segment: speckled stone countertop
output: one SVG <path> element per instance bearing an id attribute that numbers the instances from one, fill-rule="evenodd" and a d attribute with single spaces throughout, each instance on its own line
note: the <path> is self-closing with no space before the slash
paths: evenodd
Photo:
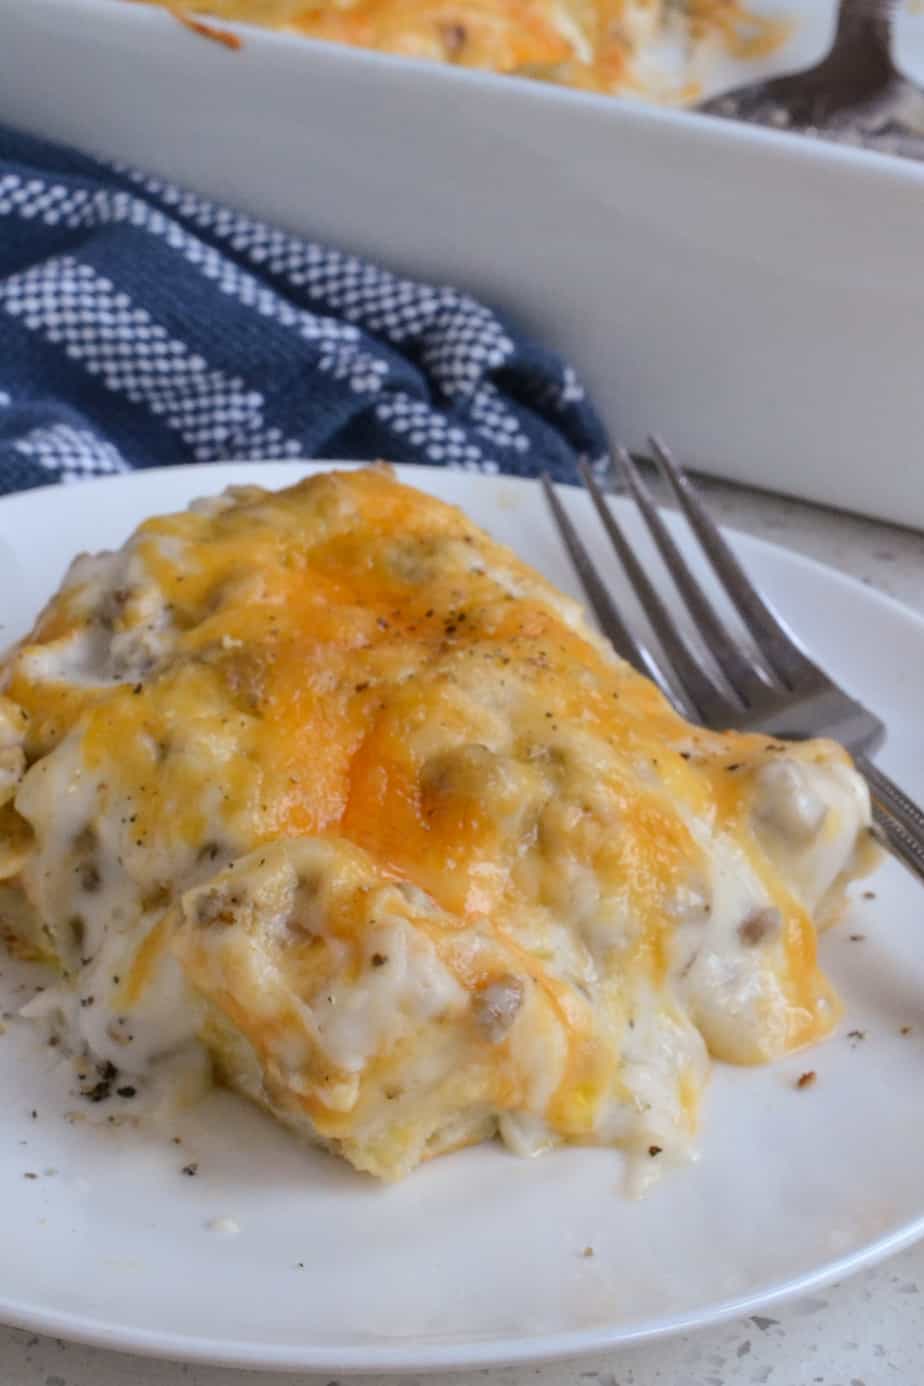
<path id="1" fill-rule="evenodd" d="M 461 1386 L 670 1386 L 876 1386 L 892 1382 L 912 1386 L 924 1381 L 924 1242 L 878 1267 L 821 1293 L 743 1320 L 662 1342 L 636 1346 L 614 1354 L 539 1367 L 457 1374 L 446 1379 Z M 837 568 L 924 612 L 924 536 L 713 482 L 706 487 L 715 515 L 727 525 L 788 546 Z M 225 1386 L 240 1379 L 242 1386 L 291 1386 L 311 1380 L 303 1375 L 250 1373 L 137 1359 L 0 1328 L 0 1386 Z M 395 1377 L 400 1386 L 425 1386 L 427 1377 Z M 356 1377 L 356 1386 L 368 1386 L 382 1378 Z M 324 1376 L 316 1386 L 340 1386 Z"/>

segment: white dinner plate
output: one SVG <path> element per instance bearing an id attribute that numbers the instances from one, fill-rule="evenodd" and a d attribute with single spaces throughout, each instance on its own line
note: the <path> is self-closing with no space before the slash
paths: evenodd
<path id="1" fill-rule="evenodd" d="M 299 1143 L 236 1097 L 218 1093 L 163 1132 L 107 1124 L 99 1108 L 77 1103 L 28 1024 L 10 1021 L 0 1041 L 0 1173 L 5 1221 L 0 1250 L 0 1319 L 26 1328 L 130 1351 L 239 1365 L 343 1372 L 489 1365 L 597 1350 L 738 1315 L 851 1272 L 907 1244 L 924 1231 L 924 1172 L 921 1092 L 924 1070 L 924 893 L 891 861 L 856 895 L 850 915 L 821 945 L 824 963 L 846 1000 L 846 1017 L 824 1045 L 759 1070 L 717 1066 L 705 1107 L 700 1160 L 670 1174 L 641 1201 L 625 1197 L 620 1156 L 610 1151 L 569 1150 L 526 1162 L 492 1145 L 441 1158 L 396 1187 L 383 1187 Z M 890 735 L 881 761 L 909 790 L 924 799 L 924 742 L 919 731 L 924 675 L 924 620 L 854 581 L 779 548 L 736 534 L 735 543 L 751 572 L 824 665 L 886 718 Z M 288 483 L 309 469 L 301 463 L 180 468 L 16 496 L 0 502 L 0 615 L 9 639 L 23 633 L 74 551 L 119 544 L 138 520 L 234 482 Z M 409 467 L 405 477 L 454 502 L 567 590 L 578 591 L 535 483 Z M 2 1005 L 12 1012 L 30 995 L 36 971 L 4 961 Z M 576 516 L 593 525 L 585 496 L 567 496 Z M 818 1081 L 799 1090 L 795 1081 L 811 1069 Z"/>

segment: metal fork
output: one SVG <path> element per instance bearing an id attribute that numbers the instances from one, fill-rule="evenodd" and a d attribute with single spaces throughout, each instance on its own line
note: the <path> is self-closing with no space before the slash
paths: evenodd
<path id="1" fill-rule="evenodd" d="M 640 511 L 665 564 L 722 679 L 716 678 L 681 632 L 673 616 L 646 573 L 588 466 L 581 464 L 581 476 L 613 546 L 668 661 L 662 663 L 638 642 L 593 562 L 547 475 L 541 478 L 552 514 L 602 629 L 620 655 L 656 682 L 683 715 L 713 730 L 760 731 L 782 739 L 800 740 L 817 736 L 831 737 L 850 750 L 871 791 L 876 837 L 924 883 L 924 813 L 868 758 L 885 740 L 883 722 L 842 689 L 801 648 L 747 576 L 684 471 L 660 441 L 650 439 L 653 456 L 728 597 L 734 604 L 762 659 L 762 664 L 728 628 L 683 556 L 629 453 L 620 448 L 615 455 L 629 494 Z"/>
<path id="2" fill-rule="evenodd" d="M 828 55 L 811 68 L 733 89 L 698 105 L 700 112 L 869 145 L 879 150 L 924 160 L 924 91 L 900 74 L 892 58 L 892 22 L 897 0 L 840 0 L 835 36 Z"/>

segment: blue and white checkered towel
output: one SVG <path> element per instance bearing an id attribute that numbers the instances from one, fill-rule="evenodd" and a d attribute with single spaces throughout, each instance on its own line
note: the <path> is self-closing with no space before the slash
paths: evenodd
<path id="1" fill-rule="evenodd" d="M 573 371 L 554 355 L 520 336 L 498 315 L 459 291 L 403 279 L 353 256 L 298 238 L 131 169 L 111 167 L 69 150 L 0 128 L 0 492 L 171 463 L 318 457 L 376 458 L 526 474 L 546 468 L 561 479 L 571 478 L 577 457 L 601 457 L 605 443 L 601 425 Z"/>

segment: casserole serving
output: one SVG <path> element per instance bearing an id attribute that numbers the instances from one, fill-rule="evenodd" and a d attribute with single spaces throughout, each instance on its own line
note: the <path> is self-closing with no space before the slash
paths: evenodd
<path id="1" fill-rule="evenodd" d="M 143 524 L 120 551 L 78 558 L 34 628 L 0 666 L 2 922 L 17 942 L 58 965 L 61 983 L 40 993 L 28 1013 L 49 1018 L 64 1047 L 98 1065 L 93 1101 L 126 1091 L 138 1101 L 167 1068 L 186 1082 L 208 1050 L 219 1078 L 360 1169 L 393 1180 L 435 1155 L 497 1136 L 522 1155 L 569 1143 L 622 1147 L 647 1173 L 687 1156 L 693 1142 L 710 1055 L 744 1065 L 776 1058 L 828 1034 L 839 1007 L 816 963 L 816 930 L 838 917 L 848 883 L 872 864 L 868 792 L 843 751 L 827 742 L 787 746 L 763 736 L 708 733 L 685 722 L 586 625 L 578 607 L 454 509 L 394 480 L 385 468 L 316 475 L 278 494 L 247 486 Z"/>

